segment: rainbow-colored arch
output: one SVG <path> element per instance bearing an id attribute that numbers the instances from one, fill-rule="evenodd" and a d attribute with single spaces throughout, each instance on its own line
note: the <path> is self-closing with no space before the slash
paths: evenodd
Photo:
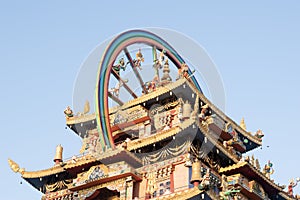
<path id="1" fill-rule="evenodd" d="M 99 139 L 103 148 L 114 148 L 114 143 L 111 131 L 110 123 L 109 118 L 108 95 L 109 80 L 110 78 L 112 67 L 116 58 L 126 47 L 135 43 L 142 43 L 146 44 L 150 46 L 154 46 L 158 49 L 162 50 L 162 49 L 166 50 L 166 54 L 169 59 L 178 67 L 180 67 L 182 63 L 185 63 L 181 56 L 176 52 L 174 48 L 170 46 L 167 42 L 160 37 L 148 31 L 142 30 L 131 30 L 122 33 L 113 39 L 107 47 L 103 54 L 102 58 L 99 65 L 97 77 L 96 94 L 96 118 L 98 126 L 99 134 Z M 201 91 L 200 87 L 194 76 L 191 79 L 197 88 Z M 188 72 L 191 73 L 191 71 Z"/>

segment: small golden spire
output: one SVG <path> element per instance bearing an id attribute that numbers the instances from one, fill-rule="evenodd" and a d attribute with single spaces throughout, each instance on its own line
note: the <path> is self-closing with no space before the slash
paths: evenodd
<path id="1" fill-rule="evenodd" d="M 245 122 L 244 117 L 243 117 L 240 123 L 240 127 L 245 130 L 246 130 L 246 126 Z"/>
<path id="2" fill-rule="evenodd" d="M 84 107 L 84 114 L 86 114 L 90 112 L 90 105 L 88 100 L 86 100 Z"/>

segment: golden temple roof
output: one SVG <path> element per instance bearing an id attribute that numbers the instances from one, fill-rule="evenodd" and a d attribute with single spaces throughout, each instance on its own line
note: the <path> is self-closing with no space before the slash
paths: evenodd
<path id="1" fill-rule="evenodd" d="M 133 155 L 129 152 L 125 150 L 120 149 L 117 149 L 113 150 L 109 150 L 104 153 L 98 154 L 98 156 L 89 155 L 85 155 L 80 157 L 76 157 L 76 162 L 69 160 L 60 164 L 47 169 L 35 171 L 25 171 L 25 169 L 20 169 L 20 168 L 17 163 L 9 159 L 9 164 L 11 168 L 14 172 L 19 172 L 22 176 L 22 177 L 27 179 L 34 178 L 39 178 L 64 172 L 70 169 L 98 161 L 102 162 L 101 161 L 106 159 L 110 159 L 115 156 L 119 154 L 122 156 L 126 156 L 129 157 L 135 161 L 136 164 L 141 163 L 141 160 Z"/>
<path id="2" fill-rule="evenodd" d="M 228 122 L 231 123 L 232 127 L 250 140 L 258 144 L 258 145 L 262 145 L 262 144 L 261 140 L 260 140 L 254 136 L 249 132 L 248 132 L 241 127 L 229 117 L 223 112 L 218 108 L 203 95 L 200 91 L 195 88 L 195 86 L 187 81 L 186 82 L 193 91 L 194 92 L 199 96 L 202 101 L 206 104 L 220 117 L 228 123 Z"/>
<path id="3" fill-rule="evenodd" d="M 280 192 L 279 195 L 283 197 L 287 200 L 293 200 L 298 198 L 293 198 L 289 196 L 286 192 Z"/>
<path id="4" fill-rule="evenodd" d="M 66 124 L 69 125 L 82 123 L 88 121 L 95 120 L 96 116 L 94 112 L 93 114 L 89 114 L 85 115 L 75 116 L 66 118 Z"/>
<path id="5" fill-rule="evenodd" d="M 121 109 L 123 110 L 128 108 L 142 103 L 155 98 L 163 94 L 170 92 L 176 88 L 184 84 L 186 84 L 190 87 L 193 92 L 197 94 L 202 101 L 206 104 L 223 120 L 227 123 L 231 124 L 233 128 L 239 132 L 248 139 L 258 145 L 262 145 L 262 141 L 254 136 L 249 132 L 248 132 L 235 122 L 218 108 L 209 100 L 191 83 L 185 79 L 180 79 L 167 85 L 162 87 L 158 87 L 155 92 L 149 93 L 128 101 L 121 106 L 116 106 L 109 109 L 109 113 L 111 114 L 116 112 Z M 94 112 L 93 114 L 77 116 L 67 118 L 67 125 L 77 124 L 82 123 L 88 121 L 95 120 L 96 116 Z"/>
<path id="6" fill-rule="evenodd" d="M 263 173 L 252 166 L 252 165 L 245 161 L 243 161 L 224 168 L 220 168 L 219 173 L 223 174 L 230 173 L 228 172 L 244 168 L 245 166 L 247 169 L 247 171 L 250 171 L 254 173 L 264 181 L 268 184 L 274 188 L 279 191 L 282 191 L 282 187 L 274 183 L 274 181 L 266 177 Z"/>
<path id="7" fill-rule="evenodd" d="M 249 163 L 247 162 L 243 161 L 245 162 L 239 162 L 237 163 L 224 168 L 220 168 L 219 173 L 223 173 L 227 171 L 234 170 L 232 169 L 237 169 L 241 167 L 245 166 Z"/>
<path id="8" fill-rule="evenodd" d="M 50 168 L 42 170 L 34 171 L 25 171 L 25 169 L 22 171 L 17 171 L 13 170 L 13 171 L 21 173 L 22 177 L 25 178 L 38 178 L 47 176 L 60 173 L 66 171 L 66 169 L 70 169 L 76 167 L 93 162 L 97 161 L 94 157 L 89 155 L 87 155 L 77 158 L 76 159 L 76 163 L 74 163 L 71 161 L 69 161 L 60 165 L 56 165 Z M 9 163 L 11 168 L 13 169 L 13 166 Z"/>
<path id="9" fill-rule="evenodd" d="M 167 85 L 160 87 L 159 87 L 153 92 L 146 94 L 134 99 L 130 100 L 122 105 L 123 106 L 116 106 L 109 109 L 109 113 L 113 113 L 121 109 L 123 110 L 130 107 L 137 105 L 152 99 L 156 98 L 156 97 L 169 92 L 182 85 L 186 82 L 187 82 L 186 79 L 179 79 L 178 81 L 170 83 Z"/>
<path id="10" fill-rule="evenodd" d="M 173 136 L 182 131 L 190 126 L 194 123 L 194 120 L 189 119 L 185 121 L 178 126 L 168 129 L 170 130 L 165 130 L 160 132 L 156 134 L 154 134 L 148 137 L 135 140 L 131 141 L 127 143 L 127 149 L 130 151 L 136 149 L 152 144 L 156 142 L 161 141 L 169 137 Z"/>

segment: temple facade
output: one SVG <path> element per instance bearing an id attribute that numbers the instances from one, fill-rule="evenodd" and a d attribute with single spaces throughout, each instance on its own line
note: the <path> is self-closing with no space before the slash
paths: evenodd
<path id="1" fill-rule="evenodd" d="M 20 173 L 21 177 L 42 193 L 42 200 L 61 200 L 65 199 L 84 200 L 106 200 L 189 199 L 258 200 L 263 199 L 268 200 L 297 199 L 292 190 L 299 180 L 292 181 L 287 189 L 275 182 L 272 178 L 274 171 L 271 161 L 262 165 L 252 156 L 245 156 L 246 153 L 261 146 L 264 135 L 262 131 L 250 132 L 246 129 L 245 120 L 238 124 L 212 103 L 203 93 L 191 69 L 171 46 L 158 36 L 150 32 L 139 30 L 133 30 L 121 34 L 112 40 L 103 55 L 99 68 L 96 90 L 96 111 L 91 113 L 89 102 L 84 105 L 84 112 L 75 115 L 71 107 L 67 107 L 65 111 L 67 125 L 77 136 L 82 138 L 82 148 L 70 159 L 65 160 L 62 156 L 63 147 L 58 144 L 54 158 L 54 165 L 47 169 L 36 171 L 27 171 L 9 158 L 9 164 L 14 172 Z M 149 56 L 144 55 L 143 48 L 136 50 L 130 50 L 130 45 L 140 43 L 150 46 L 152 55 L 151 61 L 154 72 L 150 79 L 144 82 L 142 71 Z M 121 73 L 128 70 L 134 74 L 140 89 L 134 91 L 130 85 L 133 80 L 126 80 Z M 127 101 L 122 96 L 122 90 L 128 93 L 133 97 Z M 115 106 L 109 106 L 112 101 Z M 172 76 L 172 69 L 176 75 Z"/>

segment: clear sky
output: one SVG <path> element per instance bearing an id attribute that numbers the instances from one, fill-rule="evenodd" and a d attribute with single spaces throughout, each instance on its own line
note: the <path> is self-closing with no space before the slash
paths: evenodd
<path id="1" fill-rule="evenodd" d="M 48 168 L 53 165 L 53 158 L 57 144 L 63 144 L 65 158 L 77 154 L 81 146 L 81 140 L 65 127 L 65 120 L 63 112 L 66 106 L 72 104 L 73 85 L 81 64 L 92 49 L 107 38 L 126 29 L 140 27 L 161 27 L 174 29 L 191 37 L 204 47 L 215 62 L 222 77 L 226 94 L 226 114 L 238 122 L 244 116 L 248 130 L 253 131 L 261 128 L 265 134 L 263 149 L 252 150 L 263 166 L 269 159 L 273 162 L 275 170 L 273 177 L 277 183 L 288 184 L 289 179 L 299 176 L 299 136 L 300 88 L 300 25 L 300 2 L 295 0 L 287 1 L 232 1 L 207 2 L 207 1 L 151 1 L 72 1 L 26 1 L 0 1 L 0 89 L 1 93 L 0 116 L 1 127 L 0 154 L 0 189 L 1 199 L 40 199 L 41 194 L 20 178 L 20 174 L 16 174 L 11 171 L 6 158 L 11 158 L 28 171 Z M 300 194 L 300 186 L 295 190 Z"/>

